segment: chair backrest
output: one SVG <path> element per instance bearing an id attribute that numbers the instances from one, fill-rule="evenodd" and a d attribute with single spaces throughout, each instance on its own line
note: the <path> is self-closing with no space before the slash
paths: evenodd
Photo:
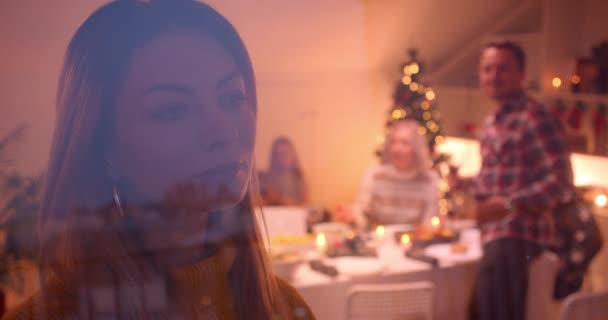
<path id="1" fill-rule="evenodd" d="M 553 296 L 555 281 L 559 266 L 559 258 L 552 252 L 546 251 L 531 262 L 528 272 L 528 284 L 526 304 L 526 319 L 530 320 L 541 319 L 556 319 L 559 313 L 559 303 L 553 300 Z"/>
<path id="2" fill-rule="evenodd" d="M 606 292 L 602 292 L 592 293 L 584 292 L 572 294 L 564 300 L 561 315 L 561 320 L 577 320 L 581 319 L 590 320 L 597 320 L 608 319 L 608 291 Z"/>
<path id="3" fill-rule="evenodd" d="M 431 320 L 433 311 L 433 286 L 432 282 L 422 281 L 420 282 L 415 282 L 396 284 L 369 284 L 355 285 L 350 288 L 348 292 L 347 301 L 346 320 L 381 319 L 398 319 L 402 320 L 409 319 Z"/>
<path id="4" fill-rule="evenodd" d="M 270 238 L 277 235 L 302 235 L 306 234 L 306 219 L 308 212 L 308 208 L 292 207 L 278 207 L 267 206 L 257 211 L 256 216 L 258 219 L 258 224 L 262 230 L 267 232 Z M 262 220 L 262 214 L 263 212 L 264 220 Z"/>

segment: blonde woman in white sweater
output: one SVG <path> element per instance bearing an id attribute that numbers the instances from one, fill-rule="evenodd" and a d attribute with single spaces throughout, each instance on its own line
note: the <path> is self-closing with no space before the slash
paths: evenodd
<path id="1" fill-rule="evenodd" d="M 439 176 L 432 168 L 426 139 L 417 132 L 418 125 L 416 121 L 410 120 L 403 120 L 394 123 L 389 130 L 386 141 L 384 158 L 382 163 L 370 168 L 364 177 L 360 191 L 352 210 L 352 217 L 348 218 L 360 229 L 368 229 L 380 224 L 386 225 L 393 224 L 420 224 L 438 213 L 438 207 L 439 193 L 438 188 Z"/>

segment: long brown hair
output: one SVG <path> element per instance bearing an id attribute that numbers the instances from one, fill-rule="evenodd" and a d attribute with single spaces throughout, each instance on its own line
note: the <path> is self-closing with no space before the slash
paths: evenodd
<path id="1" fill-rule="evenodd" d="M 69 276 L 71 266 L 96 244 L 95 239 L 87 238 L 86 233 L 75 231 L 83 226 L 76 223 L 79 212 L 97 209 L 112 202 L 112 183 L 104 171 L 103 154 L 112 131 L 115 101 L 124 80 L 125 70 L 134 51 L 152 38 L 164 33 L 176 30 L 187 30 L 205 33 L 217 40 L 231 55 L 244 77 L 247 98 L 255 110 L 257 105 L 254 73 L 248 53 L 239 35 L 230 22 L 208 5 L 192 0 L 152 0 L 148 1 L 116 0 L 98 9 L 78 29 L 68 47 L 58 88 L 56 123 L 42 203 L 40 227 L 41 237 L 41 273 L 46 281 L 53 275 Z M 270 271 L 269 263 L 264 251 L 251 200 L 254 193 L 250 182 L 248 194 L 237 206 L 240 210 L 241 232 L 233 236 L 238 249 L 228 280 L 235 311 L 240 319 L 269 319 L 277 310 L 277 285 Z M 137 273 L 137 268 L 124 267 L 127 273 Z M 121 250 L 118 241 L 112 250 Z M 43 292 L 48 282 L 43 280 Z"/>
<path id="2" fill-rule="evenodd" d="M 303 174 L 300 165 L 299 160 L 295 146 L 289 138 L 284 136 L 278 136 L 273 142 L 271 149 L 271 154 L 269 168 L 268 172 L 275 172 L 279 171 L 280 164 L 278 150 L 279 146 L 284 145 L 288 145 L 290 148 L 293 155 L 294 161 L 294 167 L 289 169 L 298 177 L 303 178 Z"/>

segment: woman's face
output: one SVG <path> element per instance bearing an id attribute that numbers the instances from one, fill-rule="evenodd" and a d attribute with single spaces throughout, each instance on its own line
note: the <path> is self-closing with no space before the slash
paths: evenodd
<path id="1" fill-rule="evenodd" d="M 231 56 L 218 42 L 208 35 L 192 32 L 164 34 L 153 39 L 135 52 L 127 69 L 124 85 L 117 101 L 113 139 L 107 155 L 110 166 L 117 171 L 121 181 L 127 182 L 140 201 L 155 203 L 171 200 L 181 201 L 203 211 L 234 206 L 244 197 L 249 183 L 255 136 L 255 117 L 253 108 L 246 98 L 244 78 Z M 165 225 L 180 225 L 180 233 L 186 233 L 189 228 L 197 229 L 196 217 L 176 213 Z"/>
<path id="2" fill-rule="evenodd" d="M 403 171 L 411 169 L 415 166 L 415 150 L 413 146 L 413 131 L 403 126 L 395 126 L 390 132 L 388 142 L 388 161 L 396 168 Z"/>

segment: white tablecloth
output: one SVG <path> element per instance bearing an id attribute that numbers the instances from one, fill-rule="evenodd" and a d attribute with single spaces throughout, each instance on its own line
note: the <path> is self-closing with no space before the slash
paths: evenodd
<path id="1" fill-rule="evenodd" d="M 421 280 L 431 281 L 435 286 L 434 301 L 435 319 L 446 319 L 455 320 L 466 319 L 468 303 L 474 281 L 477 264 L 475 260 L 469 262 L 456 264 L 446 260 L 441 262 L 439 267 L 433 268 L 428 264 L 403 257 L 396 257 L 384 265 L 384 270 L 374 274 L 354 276 L 342 275 L 332 278 L 312 270 L 308 265 L 301 265 L 295 274 L 292 283 L 307 302 L 319 320 L 341 320 L 345 318 L 346 298 L 349 287 L 355 284 L 370 283 L 388 283 L 422 281 Z"/>

